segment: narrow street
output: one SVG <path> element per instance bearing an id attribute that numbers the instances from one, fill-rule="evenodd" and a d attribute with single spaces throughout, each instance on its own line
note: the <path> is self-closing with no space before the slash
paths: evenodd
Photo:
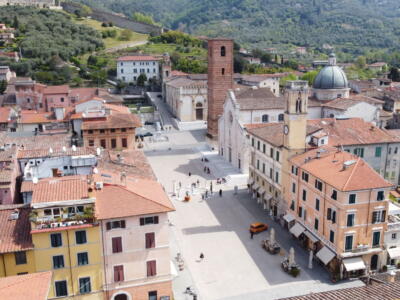
<path id="1" fill-rule="evenodd" d="M 181 196 L 190 189 L 190 185 L 199 179 L 200 185 L 199 192 L 187 203 L 172 196 L 176 211 L 170 215 L 172 242 L 172 258 L 180 251 L 185 261 L 185 272 L 174 280 L 175 299 L 193 299 L 183 293 L 186 286 L 191 286 L 198 294 L 200 299 L 272 299 L 347 287 L 362 286 L 359 280 L 334 284 L 330 282 L 327 272 L 315 262 L 312 270 L 308 269 L 308 252 L 302 249 L 299 244 L 280 224 L 273 221 L 248 193 L 245 186 L 240 187 L 239 192 L 236 196 L 231 186 L 213 184 L 214 194 L 209 200 L 202 200 L 200 192 L 209 187 L 210 180 L 214 179 L 213 174 L 223 175 L 223 170 L 217 170 L 223 162 L 211 162 L 207 164 L 212 173 L 207 175 L 204 171 L 205 163 L 201 161 L 201 151 L 207 150 L 202 131 L 188 132 L 173 132 L 168 134 L 169 142 L 147 144 L 144 150 L 158 178 L 168 193 L 172 194 L 174 180 L 177 186 L 180 181 L 182 186 Z M 248 229 L 250 224 L 257 221 L 267 223 L 276 230 L 277 239 L 283 248 L 280 254 L 270 255 L 259 245 L 267 235 L 266 231 L 257 235 L 251 240 Z M 280 263 L 291 247 L 295 247 L 296 261 L 301 267 L 301 274 L 295 279 L 281 270 Z M 199 260 L 200 253 L 204 253 L 204 261 Z M 221 198 L 217 193 L 221 187 L 223 191 Z"/>

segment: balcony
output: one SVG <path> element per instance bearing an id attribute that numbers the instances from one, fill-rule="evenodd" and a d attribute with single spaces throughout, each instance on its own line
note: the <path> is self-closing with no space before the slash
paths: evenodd
<path id="1" fill-rule="evenodd" d="M 48 216 L 38 217 L 36 212 L 34 210 L 30 216 L 30 220 L 33 224 L 32 225 L 32 230 L 54 229 L 57 228 L 65 228 L 73 226 L 87 225 L 91 224 L 95 224 L 95 219 L 94 214 L 92 210 L 88 209 L 81 213 L 70 214 L 66 213 L 59 216 Z"/>
<path id="2" fill-rule="evenodd" d="M 400 230 L 400 218 L 396 216 L 392 215 L 390 215 L 388 216 L 387 231 L 396 231 Z"/>

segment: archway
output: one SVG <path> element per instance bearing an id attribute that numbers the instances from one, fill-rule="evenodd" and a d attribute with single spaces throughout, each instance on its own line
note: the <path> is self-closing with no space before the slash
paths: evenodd
<path id="1" fill-rule="evenodd" d="M 372 270 L 376 270 L 378 266 L 378 254 L 377 256 L 376 254 L 372 256 L 371 259 L 370 269 Z"/>
<path id="2" fill-rule="evenodd" d="M 111 299 L 114 300 L 131 300 L 132 298 L 127 292 L 121 291 L 113 295 Z"/>
<path id="3" fill-rule="evenodd" d="M 203 120 L 203 104 L 201 103 L 196 103 L 196 120 Z"/>

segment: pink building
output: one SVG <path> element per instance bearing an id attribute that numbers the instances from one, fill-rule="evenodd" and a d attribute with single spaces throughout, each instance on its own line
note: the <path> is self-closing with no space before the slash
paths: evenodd
<path id="1" fill-rule="evenodd" d="M 170 263 L 168 213 L 175 209 L 160 184 L 155 181 L 115 176 L 111 179 L 107 178 L 111 183 L 97 181 L 96 202 L 96 216 L 101 224 L 105 271 L 105 281 L 104 289 L 105 299 L 115 300 L 146 299 L 156 300 L 168 295 L 172 300 L 172 279 Z M 100 181 L 107 177 L 99 176 Z"/>

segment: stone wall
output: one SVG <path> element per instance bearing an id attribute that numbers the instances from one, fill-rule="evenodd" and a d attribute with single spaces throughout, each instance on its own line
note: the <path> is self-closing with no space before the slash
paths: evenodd
<path id="1" fill-rule="evenodd" d="M 55 0 L 0 0 L 0 6 L 13 5 L 27 6 L 44 7 L 50 7 L 55 6 Z"/>
<path id="2" fill-rule="evenodd" d="M 147 34 L 153 33 L 158 34 L 162 33 L 164 29 L 161 27 L 156 26 L 144 23 L 133 21 L 125 17 L 115 14 L 106 12 L 98 9 L 92 8 L 92 12 L 90 15 L 92 18 L 101 22 L 112 22 L 116 26 L 123 28 L 129 29 L 136 32 L 140 33 Z M 69 2 L 62 2 L 61 4 L 64 10 L 70 13 L 74 13 L 76 10 L 80 8 L 80 4 Z"/>

